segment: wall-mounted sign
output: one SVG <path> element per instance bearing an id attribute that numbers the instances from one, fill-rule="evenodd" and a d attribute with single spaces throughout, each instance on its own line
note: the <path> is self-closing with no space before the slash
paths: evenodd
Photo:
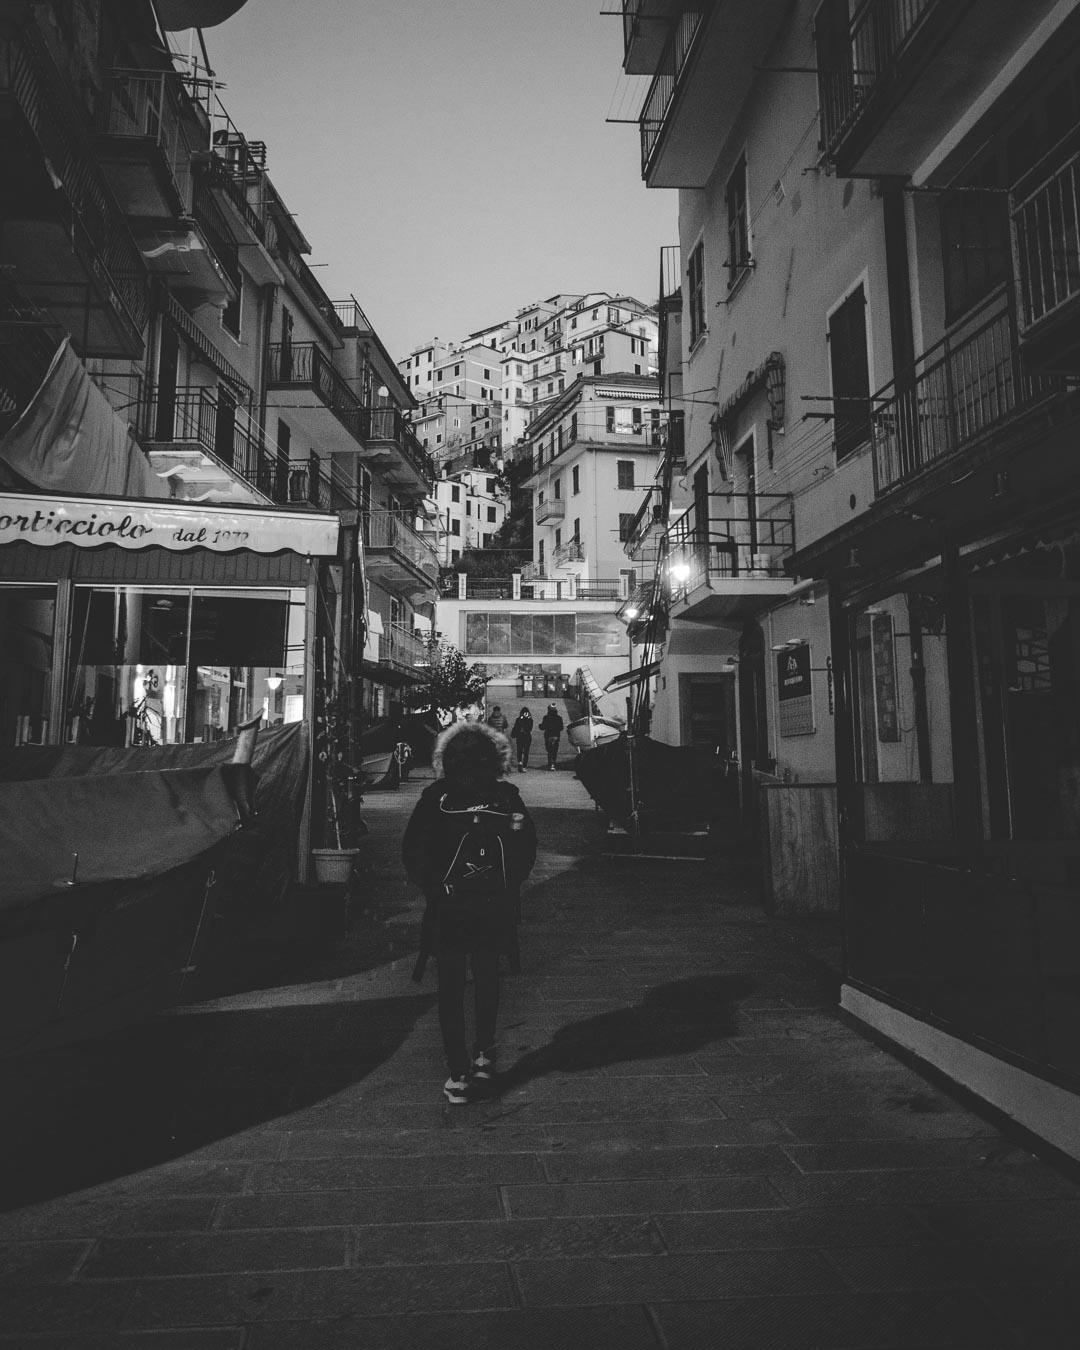
<path id="1" fill-rule="evenodd" d="M 891 614 L 879 613 L 871 615 L 871 638 L 877 730 L 877 739 L 882 742 L 896 742 L 900 741 L 893 621 Z"/>
<path id="2" fill-rule="evenodd" d="M 785 737 L 813 734 L 815 730 L 810 646 L 806 642 L 784 648 L 776 654 L 779 719 L 780 736 Z"/>
<path id="3" fill-rule="evenodd" d="M 229 507 L 172 502 L 115 501 L 106 499 L 56 497 L 0 493 L 0 545 L 21 541 L 45 547 L 67 544 L 88 548 L 109 544 L 133 551 L 157 546 L 174 552 L 200 548 L 216 552 L 248 550 L 260 553 L 291 552 L 315 556 L 335 556 L 337 549 L 339 522 L 335 515 L 237 510 Z"/>

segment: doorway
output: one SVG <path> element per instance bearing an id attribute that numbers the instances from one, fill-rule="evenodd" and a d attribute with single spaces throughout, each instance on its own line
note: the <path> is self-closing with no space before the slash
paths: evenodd
<path id="1" fill-rule="evenodd" d="M 680 744 L 714 752 L 719 759 L 729 763 L 736 749 L 735 676 L 727 673 L 680 674 Z"/>

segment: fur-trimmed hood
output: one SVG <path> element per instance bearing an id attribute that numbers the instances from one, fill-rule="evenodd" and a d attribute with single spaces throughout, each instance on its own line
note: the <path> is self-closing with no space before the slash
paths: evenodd
<path id="1" fill-rule="evenodd" d="M 485 723 L 462 721 L 453 724 L 440 733 L 435 743 L 432 760 L 433 767 L 437 775 L 451 781 L 464 781 L 473 782 L 484 779 L 501 777 L 509 772 L 513 763 L 511 746 L 508 738 Z"/>

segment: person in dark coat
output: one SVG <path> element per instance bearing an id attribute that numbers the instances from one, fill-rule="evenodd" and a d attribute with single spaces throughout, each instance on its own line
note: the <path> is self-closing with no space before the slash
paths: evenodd
<path id="1" fill-rule="evenodd" d="M 426 902 L 421 933 L 421 951 L 413 977 L 419 981 L 429 954 L 437 960 L 439 1020 L 449 1073 L 443 1092 L 449 1102 L 459 1105 L 472 1100 L 494 1075 L 496 1023 L 499 1003 L 499 956 L 506 954 L 512 974 L 520 970 L 517 936 L 521 888 L 536 860 L 535 827 L 517 789 L 503 778 L 510 765 L 511 748 L 506 738 L 482 723 L 459 722 L 446 729 L 437 740 L 432 763 L 439 778 L 423 792 L 406 827 L 401 853 L 407 875 L 423 892 Z M 479 907 L 455 904 L 454 888 L 445 882 L 463 830 L 476 813 L 497 822 L 506 857 L 506 889 Z M 472 969 L 475 998 L 475 1039 L 469 1056 L 465 1012 L 466 966 Z"/>
<path id="2" fill-rule="evenodd" d="M 506 735 L 509 725 L 507 717 L 502 711 L 500 705 L 494 705 L 490 714 L 486 720 L 486 724 L 493 729 L 503 735 Z"/>
<path id="3" fill-rule="evenodd" d="M 522 706 L 512 728 L 511 735 L 516 747 L 517 755 L 517 765 L 519 772 L 527 771 L 534 723 L 531 713 L 527 706 Z"/>
<path id="4" fill-rule="evenodd" d="M 559 714 L 555 703 L 551 703 L 544 717 L 540 723 L 540 729 L 544 737 L 545 748 L 547 753 L 549 770 L 555 770 L 564 723 Z"/>

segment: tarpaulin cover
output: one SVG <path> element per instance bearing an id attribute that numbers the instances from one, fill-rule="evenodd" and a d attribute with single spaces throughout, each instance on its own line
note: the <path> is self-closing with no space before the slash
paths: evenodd
<path id="1" fill-rule="evenodd" d="M 127 425 L 117 415 L 65 338 L 54 356 L 44 380 L 20 418 L 0 440 L 0 457 L 26 484 L 49 492 L 134 498 L 169 498 L 169 488 L 155 475 Z"/>
<path id="2" fill-rule="evenodd" d="M 716 819 L 732 808 L 730 789 L 723 766 L 713 751 L 695 747 L 674 747 L 641 735 L 631 739 L 623 736 L 582 752 L 576 763 L 577 775 L 595 802 L 615 823 L 629 823 L 636 809 L 643 827 L 677 829 Z M 634 800 L 631 799 L 631 753 L 633 757 Z"/>
<path id="3" fill-rule="evenodd" d="M 9 748 L 0 753 L 0 854 L 5 862 L 0 887 L 0 933 L 11 926 L 12 912 L 45 900 L 42 917 L 60 901 L 68 914 L 81 898 L 89 905 L 122 904 L 126 883 L 164 874 L 211 850 L 234 833 L 238 815 L 219 768 L 233 758 L 234 740 L 204 744 L 123 749 L 73 746 Z M 271 890 L 281 891 L 281 872 L 291 873 L 307 763 L 305 725 L 298 723 L 261 733 L 255 751 L 257 824 L 247 835 L 246 857 Z M 67 887 L 75 851 L 79 856 L 76 887 Z M 276 877 L 262 877 L 268 866 Z"/>

